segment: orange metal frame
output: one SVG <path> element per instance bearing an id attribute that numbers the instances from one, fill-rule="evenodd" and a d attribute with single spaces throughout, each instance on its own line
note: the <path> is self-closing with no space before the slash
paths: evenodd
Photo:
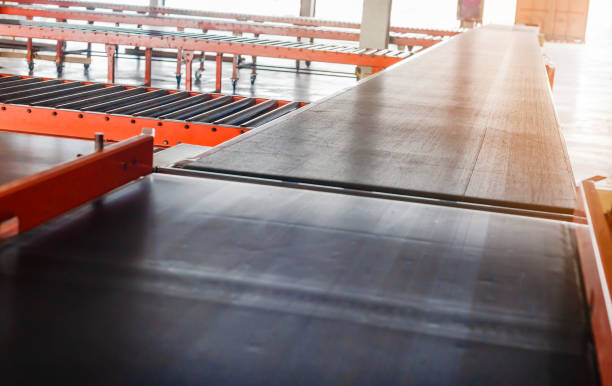
<path id="1" fill-rule="evenodd" d="M 578 189 L 578 206 L 576 214 L 587 218 L 588 227 L 577 227 L 576 232 L 587 301 L 589 307 L 591 323 L 596 347 L 602 386 L 612 386 L 612 247 L 612 237 L 606 221 L 599 197 L 594 184 L 598 178 L 582 181 Z"/>
<path id="2" fill-rule="evenodd" d="M 129 182 L 152 172 L 153 150 L 153 137 L 141 135 L 124 141 L 42 172 L 16 180 L 0 186 L 0 237 L 12 236 L 8 231 L 12 226 L 16 232 L 21 233 L 106 193 Z"/>
<path id="3" fill-rule="evenodd" d="M 18 37 L 105 44 L 110 45 L 122 45 L 151 48 L 167 48 L 180 50 L 212 52 L 261 57 L 267 57 L 358 65 L 376 67 L 388 67 L 404 59 L 403 58 L 383 55 L 321 50 L 246 43 L 234 43 L 229 41 L 207 40 L 188 37 L 144 35 L 137 33 L 65 29 L 60 26 L 55 27 L 20 25 L 0 24 L 0 35 Z"/>
<path id="4" fill-rule="evenodd" d="M 179 15 L 226 19 L 244 21 L 261 22 L 273 22 L 289 24 L 299 26 L 328 27 L 360 30 L 361 26 L 360 23 L 356 23 L 319 19 L 307 17 L 268 16 L 238 13 L 205 11 L 181 9 L 162 7 L 152 7 L 122 4 L 115 4 L 100 2 L 90 2 L 59 0 L 14 0 L 13 3 L 32 5 L 36 4 L 43 5 L 54 5 L 62 7 L 81 7 L 93 9 L 109 9 L 116 12 L 127 11 L 153 15 L 157 14 L 162 15 Z M 460 30 L 452 30 L 391 26 L 389 32 L 402 33 L 413 33 L 424 34 L 432 36 L 453 36 L 463 32 Z"/>
<path id="5" fill-rule="evenodd" d="M 141 133 L 144 128 L 155 128 L 154 146 L 163 147 L 173 146 L 180 143 L 186 143 L 204 146 L 215 146 L 250 130 L 246 127 L 223 125 L 215 125 L 173 120 L 164 120 L 123 115 L 118 115 L 43 107 L 7 104 L 0 103 L 0 131 L 17 132 L 87 139 L 93 139 L 95 132 L 103 132 L 108 141 L 121 141 Z M 278 101 L 279 107 L 289 103 L 289 101 Z M 241 96 L 231 96 L 236 101 L 246 98 Z M 268 99 L 255 98 L 256 103 L 264 102 Z M 212 94 L 213 98 L 223 97 L 223 94 Z M 84 86 L 94 82 L 83 82 Z M 41 78 L 46 81 L 54 78 Z M 137 86 L 124 86 L 129 89 Z M 148 91 L 157 90 L 151 87 Z M 169 93 L 179 92 L 169 90 Z M 114 86 L 107 83 L 107 87 Z M 31 77 L 21 76 L 25 79 Z M 190 95 L 200 94 L 195 92 Z M 71 82 L 67 80 L 62 82 Z"/>
<path id="6" fill-rule="evenodd" d="M 359 41 L 359 31 L 344 31 L 336 29 L 325 29 L 302 26 L 285 26 L 235 21 L 169 17 L 155 15 L 121 14 L 109 12 L 76 11 L 63 8 L 52 9 L 48 8 L 29 8 L 9 6 L 0 6 L 0 14 L 24 16 L 29 18 L 36 17 L 42 17 L 63 20 L 82 20 L 92 22 L 104 22 L 167 27 L 200 29 L 206 31 L 212 30 L 245 33 L 312 38 L 349 41 Z M 398 36 L 390 36 L 390 42 L 402 46 L 416 46 L 429 47 L 443 40 L 439 37 L 432 37 Z"/>

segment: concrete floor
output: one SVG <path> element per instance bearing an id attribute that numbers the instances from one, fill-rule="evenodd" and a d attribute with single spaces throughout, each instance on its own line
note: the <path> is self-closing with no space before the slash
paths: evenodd
<path id="1" fill-rule="evenodd" d="M 566 142 L 576 182 L 597 175 L 612 176 L 612 50 L 612 29 L 609 29 L 588 40 L 586 44 L 545 43 L 544 51 L 552 60 L 556 67 L 553 95 L 562 131 Z"/>

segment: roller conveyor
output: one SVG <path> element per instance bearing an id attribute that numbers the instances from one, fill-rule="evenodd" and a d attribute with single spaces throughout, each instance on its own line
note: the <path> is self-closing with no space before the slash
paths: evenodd
<path id="1" fill-rule="evenodd" d="M 285 24 L 258 23 L 210 19 L 170 17 L 155 15 L 127 14 L 120 14 L 116 12 L 92 11 L 80 11 L 60 8 L 40 7 L 6 6 L 0 6 L 0 14 L 24 16 L 29 18 L 38 17 L 52 18 L 59 20 L 82 20 L 90 22 L 108 22 L 146 26 L 159 27 L 189 28 L 210 31 L 229 31 L 240 34 L 245 33 L 298 37 L 303 38 L 313 38 L 345 41 L 359 41 L 359 29 L 343 30 L 318 27 L 298 26 L 289 26 Z M 417 33 L 390 33 L 390 43 L 402 46 L 414 46 L 429 47 L 442 41 L 443 37 L 437 34 L 431 35 L 426 35 L 426 28 Z M 310 44 L 298 43 L 293 43 L 292 47 L 301 46 L 306 48 Z M 257 42 L 259 39 L 249 39 L 244 42 Z M 456 34 L 449 32 L 449 37 Z"/>
<path id="2" fill-rule="evenodd" d="M 208 11 L 188 9 L 181 9 L 166 7 L 150 7 L 127 4 L 119 4 L 87 1 L 86 3 L 82 1 L 54 0 L 17 0 L 10 3 L 24 4 L 49 5 L 59 6 L 61 8 L 76 7 L 89 10 L 102 9 L 111 10 L 119 15 L 129 12 L 134 12 L 151 16 L 162 15 L 167 15 L 212 18 L 245 21 L 260 23 L 282 23 L 297 26 L 328 27 L 342 29 L 347 29 L 360 30 L 361 24 L 343 21 L 318 19 L 310 17 L 299 17 L 277 16 L 250 14 Z M 391 26 L 390 31 L 395 33 L 406 34 L 410 33 L 415 34 L 425 34 L 435 36 L 454 36 L 464 31 L 461 29 L 444 29 L 398 26 Z"/>
<path id="3" fill-rule="evenodd" d="M 12 75 L 0 76 L 0 129 L 4 130 L 85 138 L 93 138 L 94 131 L 104 131 L 109 140 L 121 140 L 137 134 L 144 128 L 156 128 L 156 146 L 169 146 L 181 143 L 208 146 L 215 145 L 249 130 L 248 121 L 272 112 L 279 117 L 295 109 L 283 107 L 291 102 L 232 96 L 226 96 L 214 93 L 207 94 L 142 87 L 132 87 L 88 82 L 57 80 L 42 78 L 20 77 L 16 81 Z M 225 122 L 216 122 L 232 114 L 240 114 L 235 118 L 246 117 Z M 24 114 L 28 114 L 28 119 L 24 120 Z M 305 105 L 298 102 L 297 107 Z"/>
<path id="4" fill-rule="evenodd" d="M 324 51 L 320 49 L 312 50 L 313 44 L 300 44 L 300 48 L 294 47 L 294 42 L 265 39 L 258 39 L 198 33 L 174 32 L 72 24 L 66 23 L 52 23 L 38 22 L 9 19 L 0 19 L 0 31 L 1 35 L 32 38 L 51 39 L 92 43 L 134 45 L 141 47 L 156 48 L 168 48 L 214 52 L 220 52 L 256 56 L 265 56 L 301 60 L 307 60 L 370 66 L 379 67 L 387 67 L 410 55 L 408 51 L 398 57 L 384 55 L 364 54 L 354 54 L 341 52 L 348 47 L 340 45 L 328 45 Z"/>

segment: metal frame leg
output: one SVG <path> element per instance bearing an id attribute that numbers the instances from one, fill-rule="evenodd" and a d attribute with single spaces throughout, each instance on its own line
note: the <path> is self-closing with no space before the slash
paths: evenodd
<path id="1" fill-rule="evenodd" d="M 251 84 L 252 85 L 254 85 L 257 75 L 257 70 L 256 66 L 257 58 L 258 57 L 254 56 L 252 58 L 252 69 L 250 78 Z M 256 38 L 259 38 L 259 34 L 254 34 L 255 39 Z"/>
<path id="2" fill-rule="evenodd" d="M 115 83 L 115 56 L 117 49 L 116 45 L 112 44 L 106 44 L 105 47 L 106 52 L 108 61 L 108 76 L 107 74 L 108 83 Z"/>
<path id="3" fill-rule="evenodd" d="M 85 63 L 84 66 L 84 72 L 87 73 L 89 69 L 91 61 L 91 51 L 92 45 L 89 41 L 87 44 L 86 56 L 88 60 L 88 63 Z M 92 25 L 95 23 L 92 21 L 88 21 L 89 26 L 90 25 Z M 94 10 L 94 8 L 89 8 L 88 6 L 87 10 Z"/>
<path id="4" fill-rule="evenodd" d="M 152 48 L 146 48 L 145 51 L 145 74 L 144 85 L 146 86 L 150 86 L 151 84 L 152 72 Z"/>
<path id="5" fill-rule="evenodd" d="M 28 38 L 27 41 L 27 50 L 26 59 L 28 66 L 30 75 L 31 74 L 33 73 L 34 66 L 33 55 L 34 57 L 33 51 L 33 47 L 32 38 Z M 29 20 L 32 20 L 32 17 L 29 16 L 25 19 Z"/>
<path id="6" fill-rule="evenodd" d="M 216 58 L 216 81 L 215 90 L 217 93 L 221 92 L 222 71 L 222 64 L 223 54 L 221 53 L 217 53 Z"/>
<path id="7" fill-rule="evenodd" d="M 305 61 L 306 66 L 309 67 L 310 67 L 311 63 L 311 61 Z M 309 40 L 310 44 L 314 44 L 314 38 L 310 38 Z"/>
<path id="8" fill-rule="evenodd" d="M 181 77 L 181 68 L 182 64 L 183 50 L 178 48 L 177 53 L 177 64 L 176 75 L 177 85 L 177 89 L 180 89 Z"/>
<path id="9" fill-rule="evenodd" d="M 201 79 L 202 74 L 205 70 L 205 57 L 206 55 L 205 51 L 201 51 L 201 55 L 199 63 L 199 67 L 196 71 L 195 76 L 197 82 Z M 206 34 L 209 31 L 204 29 L 203 28 L 202 33 Z"/>
<path id="10" fill-rule="evenodd" d="M 295 63 L 296 68 L 296 71 L 299 71 L 300 69 L 300 60 L 296 60 L 296 65 Z M 302 41 L 302 38 L 301 37 L 297 37 L 297 41 L 300 42 Z"/>
<path id="11" fill-rule="evenodd" d="M 56 67 L 58 76 L 62 76 L 61 75 L 63 71 L 64 59 L 64 50 L 66 43 L 65 41 L 59 40 L 58 40 L 56 44 Z M 56 19 L 57 22 L 66 22 L 66 20 L 62 19 Z"/>
<path id="12" fill-rule="evenodd" d="M 237 85 L 237 82 L 239 78 L 238 65 L 239 59 L 239 55 L 234 54 L 232 64 L 232 80 L 233 92 L 235 93 Z"/>
<path id="13" fill-rule="evenodd" d="M 28 37 L 27 44 L 27 53 L 26 58 L 29 70 L 29 73 L 32 74 L 33 72 L 34 67 L 33 54 L 32 39 Z"/>
<path id="14" fill-rule="evenodd" d="M 180 89 L 181 77 L 181 71 L 183 55 L 183 51 L 184 50 L 180 49 L 177 52 L 177 68 L 176 75 L 177 85 L 177 89 Z M 177 27 L 177 31 L 179 32 L 183 32 L 185 28 L 181 27 Z"/>
<path id="15" fill-rule="evenodd" d="M 185 63 L 186 73 L 186 79 L 185 77 L 186 85 L 186 90 L 191 92 L 192 88 L 192 63 L 194 55 L 194 51 L 184 51 L 183 54 L 183 58 Z"/>

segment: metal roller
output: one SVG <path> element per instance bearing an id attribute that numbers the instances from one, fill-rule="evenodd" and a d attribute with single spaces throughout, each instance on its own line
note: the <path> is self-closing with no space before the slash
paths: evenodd
<path id="1" fill-rule="evenodd" d="M 300 107 L 300 102 L 292 102 L 280 107 L 241 124 L 241 126 L 254 128 L 262 125 L 280 117 L 293 111 Z"/>
<path id="2" fill-rule="evenodd" d="M 20 104 L 32 104 L 38 101 L 44 101 L 53 98 L 60 97 L 68 95 L 75 95 L 75 91 L 77 94 L 83 91 L 94 90 L 103 88 L 105 86 L 102 84 L 92 84 L 83 86 L 77 84 L 78 87 L 73 87 L 63 88 L 59 90 L 46 92 L 38 95 L 33 95 L 10 100 L 9 99 L 8 103 Z M 78 83 L 83 83 L 79 82 L 75 82 Z"/>
<path id="3" fill-rule="evenodd" d="M 263 113 L 278 106 L 278 102 L 275 100 L 268 100 L 246 109 L 235 113 L 224 118 L 218 120 L 214 122 L 215 124 L 238 125 L 247 121 L 258 115 Z"/>
<path id="4" fill-rule="evenodd" d="M 0 84 L 8 82 L 15 81 L 21 79 L 21 77 L 19 76 L 9 76 L 5 77 L 0 77 Z"/>
<path id="5" fill-rule="evenodd" d="M 37 82 L 25 85 L 21 85 L 0 89 L 0 98 L 5 95 L 16 92 L 32 90 L 59 84 L 63 83 L 59 80 L 47 80 L 49 81 Z"/>
<path id="6" fill-rule="evenodd" d="M 186 120 L 197 122 L 201 122 L 206 123 L 213 122 L 221 118 L 225 117 L 252 105 L 256 103 L 254 98 L 246 98 L 229 104 L 201 114 L 189 118 Z"/>
<path id="7" fill-rule="evenodd" d="M 162 96 L 167 94 L 167 90 L 156 90 L 151 92 L 142 93 L 121 98 L 113 98 L 113 100 L 100 103 L 90 104 L 84 106 L 80 109 L 83 110 L 97 112 L 106 112 L 110 110 L 138 103 Z"/>
<path id="8" fill-rule="evenodd" d="M 124 114 L 128 115 L 131 114 L 148 109 L 164 105 L 168 103 L 187 98 L 190 94 L 187 92 L 180 92 L 166 95 L 149 100 L 114 109 L 107 112 L 110 114 Z"/>
<path id="9" fill-rule="evenodd" d="M 0 84 L 0 93 L 2 93 L 5 88 L 7 88 L 17 86 L 27 85 L 29 84 L 42 82 L 42 78 L 26 78 L 28 79 L 23 79 L 15 80 L 3 83 Z"/>
<path id="10" fill-rule="evenodd" d="M 168 104 L 162 107 L 156 107 L 145 110 L 134 114 L 135 116 L 152 117 L 156 118 L 173 112 L 178 111 L 187 107 L 210 100 L 213 97 L 209 94 L 200 94 L 181 100 Z"/>
<path id="11" fill-rule="evenodd" d="M 232 101 L 234 99 L 230 96 L 222 96 L 224 97 L 219 97 L 200 104 L 183 109 L 170 114 L 164 115 L 159 118 L 163 119 L 172 119 L 181 120 L 189 118 L 197 115 L 217 108 Z"/>
<path id="12" fill-rule="evenodd" d="M 31 90 L 23 91 L 18 91 L 0 96 L 0 100 L 6 100 L 10 103 L 18 103 L 14 101 L 19 98 L 28 97 L 38 97 L 48 92 L 59 91 L 68 89 L 72 89 L 82 85 L 82 82 L 71 82 L 67 83 L 62 83 L 58 85 L 52 85 L 44 87 L 36 88 Z"/>
<path id="13" fill-rule="evenodd" d="M 139 94 L 147 92 L 145 88 L 135 88 L 127 90 L 126 91 L 124 87 L 120 86 L 122 91 L 115 92 L 109 93 L 92 98 L 89 98 L 68 103 L 57 105 L 58 108 L 75 109 L 80 109 L 85 106 L 90 106 L 96 103 L 101 103 L 106 101 L 113 100 Z"/>
<path id="14" fill-rule="evenodd" d="M 96 87 L 91 87 L 95 85 L 82 86 L 77 89 L 75 89 L 73 94 L 62 96 L 53 97 L 32 103 L 32 105 L 38 106 L 55 107 L 59 105 L 90 98 L 125 90 L 123 86 L 117 86 L 105 87 L 102 83 L 102 88 Z M 93 92 L 92 89 L 96 89 Z"/>

